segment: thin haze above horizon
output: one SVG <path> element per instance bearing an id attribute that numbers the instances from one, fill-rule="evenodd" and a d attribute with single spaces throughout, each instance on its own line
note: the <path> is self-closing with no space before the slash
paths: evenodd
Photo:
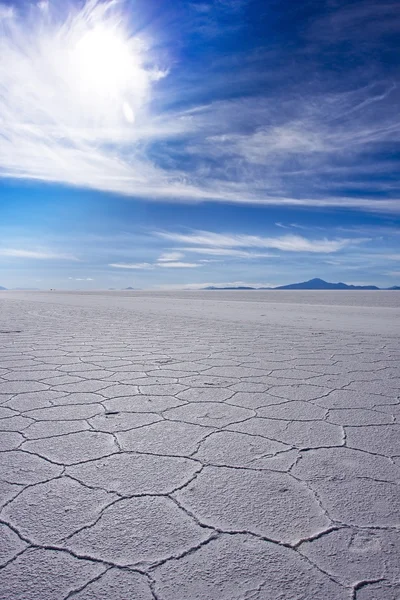
<path id="1" fill-rule="evenodd" d="M 400 14 L 397 1 L 345 0 L 175 0 L 169 3 L 158 0 L 65 1 L 0 0 L 0 286 L 71 289 L 125 288 L 194 289 L 212 285 L 274 286 L 319 277 L 327 280 L 384 287 L 400 285 L 399 110 L 400 99 L 398 41 Z"/>

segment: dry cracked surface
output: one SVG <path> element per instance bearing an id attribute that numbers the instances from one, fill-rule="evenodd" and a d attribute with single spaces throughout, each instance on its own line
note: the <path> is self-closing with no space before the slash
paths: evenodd
<path id="1" fill-rule="evenodd" d="M 226 320 L 188 315 L 165 315 L 152 309 L 143 311 L 63 303 L 62 295 L 52 303 L 4 297 L 0 298 L 0 600 L 128 600 L 398 600 L 400 596 L 399 492 L 400 470 L 400 398 L 399 339 L 394 335 L 333 330 Z"/>

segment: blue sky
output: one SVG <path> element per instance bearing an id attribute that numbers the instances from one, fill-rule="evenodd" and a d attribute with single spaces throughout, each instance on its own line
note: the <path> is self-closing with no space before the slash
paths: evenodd
<path id="1" fill-rule="evenodd" d="M 399 115 L 400 85 L 397 35 L 400 19 L 397 2 L 326 0 L 229 0 L 164 2 L 160 0 L 108 2 L 0 1 L 0 286 L 68 289 L 201 287 L 212 284 L 278 285 L 319 276 L 331 281 L 388 286 L 400 284 Z"/>

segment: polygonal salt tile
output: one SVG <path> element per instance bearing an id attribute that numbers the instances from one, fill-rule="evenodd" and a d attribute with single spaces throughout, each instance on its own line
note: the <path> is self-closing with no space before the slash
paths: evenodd
<path id="1" fill-rule="evenodd" d="M 109 398 L 130 397 L 139 394 L 138 386 L 121 384 L 110 385 L 109 381 L 106 388 L 101 391 L 101 395 L 105 398 Z"/>
<path id="2" fill-rule="evenodd" d="M 369 583 L 357 590 L 355 598 L 358 600 L 399 600 L 400 596 L 400 583 L 396 582 L 382 581 L 381 582 Z"/>
<path id="3" fill-rule="evenodd" d="M 187 388 L 199 387 L 210 388 L 215 387 L 224 388 L 228 387 L 233 384 L 238 383 L 238 378 L 232 377 L 229 378 L 225 377 L 217 377 L 209 375 L 204 374 L 202 375 L 194 375 L 187 377 L 181 377 L 179 382 Z"/>
<path id="4" fill-rule="evenodd" d="M 139 600 L 155 600 L 145 575 L 132 571 L 115 568 L 111 568 L 103 575 L 98 579 L 88 584 L 84 589 L 72 597 L 77 600 Z"/>
<path id="5" fill-rule="evenodd" d="M 33 359 L 26 359 L 22 358 L 20 359 L 14 358 L 12 359 L 2 359 L 2 365 L 5 367 L 9 369 L 18 369 L 26 367 L 37 367 L 38 363 Z"/>
<path id="6" fill-rule="evenodd" d="M 358 427 L 346 427 L 347 441 L 347 445 L 352 448 L 358 449 L 387 456 L 400 456 L 400 425 L 396 424 L 387 425 Z"/>
<path id="7" fill-rule="evenodd" d="M 172 396 L 158 396 L 140 394 L 133 396 L 113 398 L 103 401 L 107 411 L 115 412 L 150 413 L 158 413 L 170 408 L 181 406 L 184 402 Z"/>
<path id="8" fill-rule="evenodd" d="M 89 460 L 98 458 L 118 452 L 118 448 L 112 435 L 107 433 L 101 433 L 90 431 L 83 431 L 49 438 L 24 442 L 23 449 L 33 452 L 59 464 L 73 464 Z"/>
<path id="9" fill-rule="evenodd" d="M 287 400 L 282 399 L 272 396 L 265 392 L 264 393 L 256 392 L 237 392 L 233 397 L 229 399 L 228 404 L 239 406 L 255 410 L 264 406 L 277 405 L 287 402 Z"/>
<path id="10" fill-rule="evenodd" d="M 130 453 L 122 453 L 80 465 L 71 466 L 66 472 L 89 486 L 100 487 L 111 492 L 116 492 L 122 495 L 157 494 L 165 494 L 169 493 L 189 480 L 199 469 L 198 463 L 187 459 L 174 457 L 147 455 L 141 455 Z"/>
<path id="11" fill-rule="evenodd" d="M 312 492 L 304 485 L 295 480 L 287 474 L 269 471 L 252 471 L 221 467 L 205 467 L 199 475 L 187 486 L 175 494 L 179 501 L 205 524 L 227 531 L 247 531 L 289 544 L 294 544 L 307 537 L 314 536 L 329 527 L 330 522 L 321 509 Z"/>
<path id="12" fill-rule="evenodd" d="M 0 537 L 1 541 L 0 548 L 0 566 L 4 565 L 18 554 L 27 548 L 28 544 L 22 540 L 20 538 L 15 532 L 6 525 L 0 522 Z M 0 592 L 0 598 L 1 596 L 1 590 Z"/>
<path id="13" fill-rule="evenodd" d="M 91 404 L 93 405 L 98 404 L 104 401 L 104 397 L 102 395 L 95 393 L 91 393 L 65 393 L 60 397 L 52 400 L 52 405 L 57 406 L 75 405 L 82 404 Z"/>
<path id="14" fill-rule="evenodd" d="M 257 469 L 269 468 L 271 458 L 277 453 L 288 449 L 288 446 L 281 443 L 268 440 L 260 436 L 251 436 L 237 432 L 224 431 L 213 433 L 202 442 L 199 449 L 193 456 L 205 463 L 224 466 L 233 466 Z"/>
<path id="15" fill-rule="evenodd" d="M 378 412 L 377 410 L 361 409 L 330 409 L 328 414 L 327 421 L 336 424 L 347 426 L 371 425 L 388 424 L 394 422 L 390 415 L 383 412 Z"/>
<path id="16" fill-rule="evenodd" d="M 6 419 L 13 416 L 17 416 L 18 414 L 18 412 L 6 406 L 0 406 L 0 420 L 2 419 Z"/>
<path id="17" fill-rule="evenodd" d="M 246 433 L 255 434 L 300 448 L 308 448 L 326 446 L 342 446 L 344 441 L 341 427 L 322 421 L 303 422 L 299 421 L 297 422 L 283 421 L 256 417 L 242 423 L 230 425 L 228 429 Z"/>
<path id="18" fill-rule="evenodd" d="M 0 600 L 56 600 L 67 597 L 73 591 L 79 589 L 87 582 L 101 574 L 105 570 L 104 566 L 94 562 L 82 559 L 78 559 L 65 552 L 40 549 L 29 549 L 0 571 Z"/>
<path id="19" fill-rule="evenodd" d="M 208 369 L 211 365 L 197 362 L 185 362 L 174 362 L 168 363 L 168 369 L 172 371 L 183 371 L 190 372 L 199 373 Z"/>
<path id="20" fill-rule="evenodd" d="M 254 411 L 234 406 L 213 402 L 203 403 L 201 402 L 195 403 L 194 402 L 177 408 L 170 409 L 164 413 L 165 418 L 174 420 L 215 427 L 222 427 L 229 424 L 238 422 L 254 416 Z"/>
<path id="21" fill-rule="evenodd" d="M 299 600 L 307 599 L 320 600 L 347 600 L 349 593 L 301 557 L 294 551 L 284 547 L 246 535 L 239 534 L 234 536 L 223 535 L 178 560 L 172 559 L 154 570 L 157 596 L 166 600 L 231 600 L 235 599 L 274 600 L 282 599 Z"/>
<path id="22" fill-rule="evenodd" d="M 331 391 L 331 389 L 327 387 L 322 387 L 310 384 L 301 384 L 297 385 L 291 385 L 273 386 L 268 389 L 268 394 L 289 400 L 309 401 L 320 398 Z"/>
<path id="23" fill-rule="evenodd" d="M 40 350 L 35 348 L 35 349 L 30 350 L 30 354 L 35 357 L 58 357 L 56 356 L 62 357 L 66 356 L 66 353 L 60 350 L 53 348 L 44 349 Z"/>
<path id="24" fill-rule="evenodd" d="M 169 377 L 180 378 L 189 376 L 193 375 L 191 371 L 187 371 L 172 369 L 174 370 L 168 369 L 163 369 L 151 367 L 147 369 L 147 374 L 156 376 L 159 378 L 171 378 Z"/>
<path id="25" fill-rule="evenodd" d="M 0 474 L 0 511 L 4 506 L 4 505 L 10 501 L 20 493 L 23 489 L 23 485 L 12 484 L 2 479 Z"/>
<path id="26" fill-rule="evenodd" d="M 22 442 L 24 441 L 24 437 L 20 434 L 16 432 L 2 432 L 0 436 L 0 451 L 6 451 L 13 450 L 19 447 Z"/>
<path id="27" fill-rule="evenodd" d="M 68 540 L 67 547 L 79 554 L 89 555 L 100 560 L 105 560 L 121 566 L 151 563 L 182 553 L 203 542 L 209 537 L 210 532 L 198 526 L 193 519 L 182 510 L 169 498 L 147 496 L 121 500 L 105 510 L 95 525 L 78 533 Z"/>
<path id="28" fill-rule="evenodd" d="M 173 384 L 159 384 L 151 385 L 143 384 L 139 386 L 139 390 L 141 394 L 156 395 L 169 395 L 173 396 L 185 390 L 189 386 L 179 383 Z"/>
<path id="29" fill-rule="evenodd" d="M 310 370 L 291 368 L 286 369 L 276 369 L 272 371 L 271 375 L 276 378 L 294 379 L 299 380 L 305 380 L 309 379 L 318 374 L 314 371 L 310 369 Z"/>
<path id="30" fill-rule="evenodd" d="M 113 411 L 115 412 L 109 412 L 103 415 L 96 416 L 88 421 L 94 430 L 114 433 L 112 432 L 126 431 L 154 423 L 163 419 L 159 416 L 153 413 L 137 413 Z"/>
<path id="31" fill-rule="evenodd" d="M 55 370 L 42 370 L 36 369 L 38 370 L 20 370 L 3 375 L 3 379 L 10 381 L 34 381 L 38 382 L 44 379 L 57 376 L 58 372 Z"/>
<path id="32" fill-rule="evenodd" d="M 268 375 L 269 370 L 255 369 L 251 367 L 241 367 L 235 366 L 233 367 L 213 367 L 209 368 L 206 375 L 208 376 L 215 377 L 229 378 L 231 377 L 235 378 L 256 377 Z"/>
<path id="33" fill-rule="evenodd" d="M 119 442 L 123 450 L 152 453 L 156 454 L 174 456 L 188 456 L 196 450 L 200 441 L 210 432 L 214 430 L 210 428 L 190 424 L 168 421 L 162 421 L 137 429 L 119 433 L 116 434 Z"/>
<path id="34" fill-rule="evenodd" d="M 75 383 L 56 385 L 52 387 L 56 391 L 61 391 L 75 393 L 96 392 L 105 388 L 109 386 L 106 380 L 86 380 Z"/>
<path id="35" fill-rule="evenodd" d="M 233 396 L 234 392 L 230 390 L 222 388 L 191 388 L 181 392 L 177 396 L 178 398 L 189 402 L 222 402 Z"/>
<path id="36" fill-rule="evenodd" d="M 376 395 L 363 393 L 357 391 L 347 390 L 334 390 L 326 396 L 315 401 L 315 403 L 322 407 L 335 409 L 336 408 L 343 408 L 347 409 L 354 408 L 373 408 L 377 403 L 377 399 Z"/>
<path id="37" fill-rule="evenodd" d="M 25 439 L 30 440 L 45 438 L 83 431 L 89 429 L 89 426 L 87 422 L 83 420 L 59 421 L 53 420 L 51 421 L 41 421 L 32 423 L 24 432 Z"/>
<path id="38" fill-rule="evenodd" d="M 263 407 L 257 410 L 258 416 L 273 419 L 280 419 L 294 421 L 312 421 L 323 420 L 327 411 L 308 402 L 298 401 L 289 401 L 282 404 L 271 406 Z"/>
<path id="39" fill-rule="evenodd" d="M 68 384 L 72 384 L 77 383 L 85 380 L 81 377 L 62 374 L 57 375 L 59 376 L 54 376 L 40 380 L 44 383 L 51 386 L 56 386 Z"/>
<path id="40" fill-rule="evenodd" d="M 341 523 L 354 526 L 367 527 L 398 527 L 398 517 L 400 509 L 400 499 L 399 486 L 392 483 L 370 479 L 352 478 L 354 479 L 312 480 L 309 485 L 316 491 L 321 502 L 331 518 Z"/>
<path id="41" fill-rule="evenodd" d="M 132 384 L 136 384 L 135 380 L 140 380 L 147 377 L 146 372 L 136 371 L 127 371 L 123 372 L 113 372 L 110 376 L 105 379 L 110 383 Z"/>
<path id="42" fill-rule="evenodd" d="M 90 489 L 71 479 L 63 477 L 26 489 L 3 510 L 3 516 L 7 522 L 18 528 L 21 534 L 41 545 L 57 544 L 59 543 L 85 525 L 93 522 L 104 508 L 114 500 L 115 496 L 103 490 L 96 490 Z"/>
<path id="43" fill-rule="evenodd" d="M 74 373 L 78 373 L 80 371 L 87 372 L 91 371 L 92 372 L 96 371 L 100 373 L 103 371 L 101 368 L 96 365 L 81 361 L 79 361 L 72 365 L 70 364 L 64 364 L 57 369 L 61 372 L 65 372 L 69 373 L 73 371 Z M 72 360 L 75 362 L 75 359 Z"/>
<path id="44" fill-rule="evenodd" d="M 38 483 L 59 476 L 63 470 L 59 466 L 52 464 L 40 457 L 19 450 L 2 453 L 0 464 L 0 479 L 8 483 L 13 484 L 29 485 Z"/>
<path id="45" fill-rule="evenodd" d="M 159 385 L 176 384 L 179 379 L 170 377 L 169 378 L 165 377 L 147 376 L 145 373 L 142 377 L 138 377 L 131 379 L 125 379 L 124 377 L 120 377 L 119 381 L 123 384 L 127 383 L 133 385 L 142 386 L 155 385 Z"/>
<path id="46" fill-rule="evenodd" d="M 393 579 L 398 577 L 400 569 L 400 557 L 399 532 L 374 529 L 359 530 L 345 527 L 332 531 L 317 539 L 301 544 L 300 553 L 307 557 L 322 570 L 331 574 L 344 585 L 352 586 L 361 581 L 381 579 L 387 574 Z"/>
<path id="47" fill-rule="evenodd" d="M 73 366 L 71 371 L 69 371 L 70 376 L 75 377 L 79 377 L 86 380 L 95 379 L 99 380 L 103 379 L 110 380 L 110 376 L 113 376 L 114 371 L 97 368 L 96 370 L 76 370 L 76 366 Z"/>
<path id="48" fill-rule="evenodd" d="M 39 408 L 46 408 L 52 406 L 52 402 L 58 400 L 66 395 L 64 392 L 44 391 L 39 392 L 31 392 L 19 394 L 15 396 L 7 402 L 7 406 L 22 412 Z"/>
<path id="49" fill-rule="evenodd" d="M 400 469 L 396 466 L 388 459 L 384 457 L 365 453 L 345 447 L 339 447 L 335 448 L 324 448 L 305 451 L 301 452 L 301 458 L 292 470 L 293 475 L 303 480 L 308 480 L 329 479 L 336 480 L 348 478 L 353 479 L 360 477 L 396 482 L 400 480 Z"/>
<path id="50" fill-rule="evenodd" d="M 0 419 L 0 431 L 16 431 L 14 432 L 22 431 L 28 427 L 33 421 L 32 419 L 22 416 L 17 416 L 9 417 L 4 419 Z"/>
<path id="51" fill-rule="evenodd" d="M 254 383 L 245 381 L 247 382 L 242 382 L 236 383 L 228 389 L 238 392 L 243 392 L 251 394 L 254 393 L 261 393 L 265 392 L 268 387 L 265 383 Z"/>
<path id="52" fill-rule="evenodd" d="M 67 405 L 50 407 L 50 408 L 37 409 L 29 411 L 24 415 L 39 421 L 79 420 L 93 417 L 95 415 L 104 413 L 104 408 L 99 404 L 89 404 L 85 405 Z"/>
<path id="53" fill-rule="evenodd" d="M 49 389 L 49 386 L 39 383 L 35 381 L 18 381 L 0 382 L 0 394 L 17 394 L 26 392 L 45 391 Z"/>
<path id="54" fill-rule="evenodd" d="M 352 390 L 356 391 L 360 393 L 375 394 L 379 396 L 383 396 L 383 399 L 377 398 L 377 402 L 386 402 L 387 397 L 397 400 L 399 396 L 398 388 L 393 387 L 393 383 L 389 380 L 380 379 L 379 381 L 359 382 L 351 382 L 347 387 L 348 390 Z M 400 387 L 400 381 L 399 384 Z"/>

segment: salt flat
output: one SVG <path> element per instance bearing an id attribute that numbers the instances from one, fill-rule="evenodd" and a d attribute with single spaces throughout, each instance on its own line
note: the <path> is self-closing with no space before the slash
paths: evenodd
<path id="1" fill-rule="evenodd" d="M 400 294 L 393 292 L 207 292 L 1 292 L 0 299 L 0 529 L 0 599 L 5 600 L 130 600 L 343 600 L 398 600 L 400 595 L 399 524 L 400 427 L 398 423 L 400 396 L 399 340 Z"/>

